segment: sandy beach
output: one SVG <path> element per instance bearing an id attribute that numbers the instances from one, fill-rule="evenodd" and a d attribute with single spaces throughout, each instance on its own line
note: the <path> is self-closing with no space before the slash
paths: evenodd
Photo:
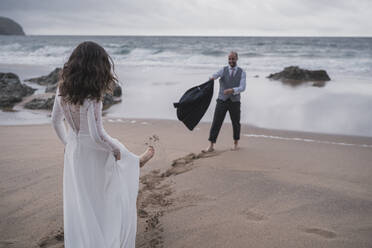
<path id="1" fill-rule="evenodd" d="M 372 248 L 372 33 L 371 24 L 372 1 L 365 0 L 347 1 L 232 1 L 227 4 L 222 1 L 110 1 L 52 1 L 0 0 L 0 248 L 63 248 L 65 243 L 70 248 L 184 248 Z M 78 137 L 65 140 L 66 152 L 52 125 L 51 110 L 54 120 L 68 119 Z M 67 102 L 76 103 L 101 96 L 102 104 L 85 104 L 80 108 L 58 103 L 57 87 Z M 127 152 L 117 139 L 133 153 L 141 155 L 140 164 L 153 154 L 150 145 L 155 147 L 155 155 L 141 170 L 138 178 L 137 157 Z M 189 131 L 179 120 L 201 120 L 193 131 Z M 225 118 L 213 150 L 208 140 L 212 122 L 214 127 L 210 135 L 212 142 L 223 118 Z M 240 130 L 239 149 L 233 150 L 233 124 L 236 138 Z M 117 140 L 110 142 L 102 130 L 101 115 L 106 132 Z M 203 84 L 212 80 L 209 86 L 209 91 L 203 90 Z M 119 157 L 118 147 L 123 161 L 112 162 Z M 114 81 L 112 93 L 107 90 Z M 209 147 L 212 152 L 201 152 Z M 112 151 L 115 158 L 106 151 Z"/>
<path id="2" fill-rule="evenodd" d="M 181 123 L 174 121 L 134 119 L 105 119 L 105 127 L 110 135 L 119 139 L 132 151 L 138 154 L 144 150 L 150 136 L 157 135 L 160 139 L 155 143 L 156 157 L 141 170 L 141 182 L 138 203 L 137 247 L 339 247 L 372 247 L 372 166 L 372 138 L 319 134 L 262 129 L 242 125 L 241 150 L 231 151 L 231 127 L 228 123 L 222 128 L 215 152 L 206 155 L 199 152 L 207 145 L 209 123 L 201 123 L 195 131 L 189 132 Z M 50 124 L 0 127 L 0 192 L 1 196 L 0 221 L 0 247 L 63 247 L 63 217 L 62 200 L 63 148 Z"/>

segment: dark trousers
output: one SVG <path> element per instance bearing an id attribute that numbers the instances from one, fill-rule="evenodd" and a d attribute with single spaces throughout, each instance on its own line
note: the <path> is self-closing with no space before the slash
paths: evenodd
<path id="1" fill-rule="evenodd" d="M 226 112 L 229 111 L 229 113 L 231 120 L 233 128 L 233 139 L 235 140 L 239 140 L 240 138 L 240 115 L 241 113 L 240 108 L 241 104 L 240 101 L 234 102 L 229 99 L 225 101 L 218 99 L 217 98 L 217 102 L 214 114 L 214 116 L 212 124 L 210 131 L 209 139 L 207 139 L 213 143 L 216 143 L 217 137 L 226 115 Z"/>

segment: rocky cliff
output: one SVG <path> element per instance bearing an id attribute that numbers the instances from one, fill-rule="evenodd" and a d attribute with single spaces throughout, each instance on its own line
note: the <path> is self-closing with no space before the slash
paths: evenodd
<path id="1" fill-rule="evenodd" d="M 25 35 L 25 34 L 22 27 L 19 24 L 12 20 L 8 18 L 4 17 L 0 17 L 0 35 Z"/>

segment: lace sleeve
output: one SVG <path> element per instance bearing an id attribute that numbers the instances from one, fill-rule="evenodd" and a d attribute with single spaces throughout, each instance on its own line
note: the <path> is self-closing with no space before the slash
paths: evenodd
<path id="1" fill-rule="evenodd" d="M 64 124 L 64 116 L 62 108 L 60 104 L 59 97 L 58 98 L 59 92 L 58 88 L 55 97 L 52 113 L 52 124 L 57 134 L 57 135 L 64 145 L 68 144 L 67 143 L 66 128 Z"/>
<path id="2" fill-rule="evenodd" d="M 96 102 L 97 101 L 93 101 L 91 102 L 92 106 L 89 106 L 88 113 L 88 123 L 91 136 L 95 142 L 103 146 L 108 150 L 112 152 L 115 150 L 119 150 L 119 147 L 111 141 L 112 138 L 108 135 L 104 129 L 102 119 L 102 101 Z"/>

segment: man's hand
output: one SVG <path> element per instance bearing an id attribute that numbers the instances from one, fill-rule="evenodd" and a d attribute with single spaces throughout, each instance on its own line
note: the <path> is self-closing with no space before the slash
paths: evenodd
<path id="1" fill-rule="evenodd" d="M 209 80 L 216 80 L 212 77 L 210 77 Z"/>
<path id="2" fill-rule="evenodd" d="M 234 90 L 232 88 L 224 90 L 224 95 L 229 95 L 234 93 Z"/>

